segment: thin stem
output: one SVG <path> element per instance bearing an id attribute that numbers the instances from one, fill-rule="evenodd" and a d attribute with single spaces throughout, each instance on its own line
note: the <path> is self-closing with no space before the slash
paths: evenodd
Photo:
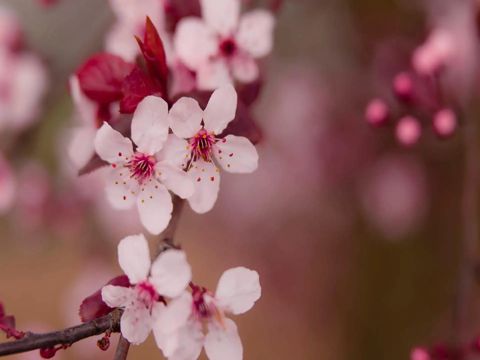
<path id="1" fill-rule="evenodd" d="M 25 352 L 37 349 L 50 348 L 59 345 L 70 345 L 83 339 L 101 334 L 107 331 L 118 332 L 120 328 L 120 320 L 122 311 L 117 309 L 109 314 L 86 323 L 58 331 L 43 334 L 27 333 L 24 338 L 17 340 L 0 344 L 0 356 L 4 356 L 19 353 Z"/>
<path id="2" fill-rule="evenodd" d="M 454 324 L 453 329 L 455 332 L 454 336 L 457 344 L 467 338 L 469 330 L 469 314 L 471 313 L 472 305 L 473 286 L 475 282 L 475 271 L 477 263 L 477 258 L 479 227 L 478 201 L 479 193 L 479 165 L 480 167 L 478 136 L 478 131 L 476 121 L 468 121 L 465 125 L 465 165 L 464 186 L 462 202 L 463 236 L 461 247 L 461 257 L 460 262 L 458 288 L 454 318 Z"/>
<path id="3" fill-rule="evenodd" d="M 130 346 L 130 344 L 121 334 L 120 336 L 114 358 L 114 360 L 125 360 L 127 357 Z"/>

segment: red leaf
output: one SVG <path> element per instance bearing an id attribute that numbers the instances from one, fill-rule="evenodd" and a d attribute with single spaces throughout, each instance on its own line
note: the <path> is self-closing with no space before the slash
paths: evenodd
<path id="1" fill-rule="evenodd" d="M 165 94 L 167 88 L 168 72 L 168 68 L 164 46 L 156 28 L 148 16 L 147 16 L 143 42 L 137 37 L 136 39 L 139 45 L 146 63 L 149 74 L 157 80 L 164 94 Z"/>
<path id="2" fill-rule="evenodd" d="M 80 87 L 87 97 L 96 102 L 102 104 L 107 104 L 121 100 L 122 96 L 122 84 L 125 78 L 134 68 L 134 64 L 125 62 L 122 58 L 108 53 L 101 53 L 91 57 L 78 69 L 77 74 L 80 83 Z"/>
<path id="3" fill-rule="evenodd" d="M 122 87 L 123 97 L 120 103 L 120 112 L 126 114 L 130 114 L 134 112 L 139 102 L 141 102 L 146 96 L 153 95 L 162 97 L 165 95 L 160 86 L 142 70 L 138 67 L 135 67 L 131 73 L 126 77 Z"/>
<path id="4" fill-rule="evenodd" d="M 80 318 L 82 322 L 87 322 L 98 318 L 105 315 L 109 314 L 113 309 L 108 306 L 103 302 L 101 294 L 101 288 L 94 293 L 88 297 L 84 299 L 80 306 L 79 313 Z M 109 281 L 106 285 L 112 285 L 124 287 L 129 287 L 130 285 L 127 275 L 121 275 Z"/>

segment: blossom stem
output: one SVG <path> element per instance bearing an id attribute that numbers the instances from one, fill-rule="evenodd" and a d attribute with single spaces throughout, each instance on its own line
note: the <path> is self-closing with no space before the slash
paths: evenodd
<path id="1" fill-rule="evenodd" d="M 121 334 L 120 336 L 114 358 L 114 360 L 125 360 L 127 357 L 130 346 L 130 344 Z"/>
<path id="2" fill-rule="evenodd" d="M 475 120 L 466 122 L 464 130 L 465 152 L 465 168 L 462 204 L 463 234 L 460 257 L 458 287 L 457 291 L 453 325 L 454 335 L 454 339 L 457 344 L 467 338 L 470 325 L 468 320 L 472 309 L 472 302 L 473 288 L 475 281 L 475 269 L 478 262 L 477 258 L 479 230 L 479 226 L 478 222 L 479 218 L 478 208 L 480 164 L 479 154 L 478 133 L 478 129 Z"/>
<path id="3" fill-rule="evenodd" d="M 156 246 L 157 251 L 155 255 L 156 256 L 162 252 L 171 248 L 178 248 L 178 245 L 175 244 L 174 237 L 179 221 L 180 217 L 183 207 L 185 201 L 176 195 L 173 195 L 172 202 L 173 200 L 173 206 L 172 217 L 166 229 L 162 233 L 159 237 L 158 242 Z"/>
<path id="4" fill-rule="evenodd" d="M 61 330 L 42 334 L 38 334 L 27 332 L 24 338 L 15 341 L 5 342 L 0 344 L 0 356 L 13 355 L 11 354 L 21 353 L 37 349 L 52 348 L 58 345 L 70 345 L 83 339 L 101 334 L 108 331 L 115 332 L 119 332 L 120 326 L 121 310 L 117 309 L 104 316 L 82 324 Z"/>

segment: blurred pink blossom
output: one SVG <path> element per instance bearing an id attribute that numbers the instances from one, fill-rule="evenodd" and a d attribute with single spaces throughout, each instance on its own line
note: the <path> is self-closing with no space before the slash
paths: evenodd
<path id="1" fill-rule="evenodd" d="M 17 185 L 15 178 L 10 165 L 1 153 L 0 154 L 0 214 L 4 214 L 6 212 L 11 208 L 15 198 Z"/>
<path id="2" fill-rule="evenodd" d="M 375 126 L 379 126 L 385 124 L 388 119 L 389 113 L 388 105 L 381 99 L 375 98 L 369 102 L 365 111 L 365 117 L 368 123 Z"/>
<path id="3" fill-rule="evenodd" d="M 402 144 L 406 146 L 412 146 L 417 143 L 420 138 L 422 131 L 420 123 L 417 119 L 411 116 L 405 116 L 399 120 L 396 126 L 396 130 L 395 132 L 397 140 Z"/>
<path id="4" fill-rule="evenodd" d="M 447 137 L 452 135 L 455 131 L 458 125 L 457 116 L 453 110 L 446 108 L 448 109 L 443 109 L 439 111 L 434 115 L 433 122 L 433 127 L 435 131 L 439 136 L 443 137 Z"/>

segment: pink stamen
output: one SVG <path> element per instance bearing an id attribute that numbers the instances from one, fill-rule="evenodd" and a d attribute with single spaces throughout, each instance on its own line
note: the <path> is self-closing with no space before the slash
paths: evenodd
<path id="1" fill-rule="evenodd" d="M 136 179 L 141 185 L 148 180 L 153 176 L 155 169 L 156 161 L 155 157 L 138 152 L 127 162 L 126 166 L 130 171 L 130 177 Z"/>
<path id="2" fill-rule="evenodd" d="M 147 308 L 151 308 L 155 302 L 159 301 L 160 300 L 160 296 L 157 292 L 153 286 L 153 285 L 146 281 L 145 281 L 136 285 L 135 289 L 136 289 L 138 296 L 139 300 L 143 302 Z"/>
<path id="3" fill-rule="evenodd" d="M 203 127 L 196 135 L 189 140 L 189 143 L 192 150 L 192 161 L 196 161 L 202 159 L 208 162 L 212 161 L 212 150 L 213 146 L 216 142 L 216 139 L 213 134 L 209 134 Z"/>

